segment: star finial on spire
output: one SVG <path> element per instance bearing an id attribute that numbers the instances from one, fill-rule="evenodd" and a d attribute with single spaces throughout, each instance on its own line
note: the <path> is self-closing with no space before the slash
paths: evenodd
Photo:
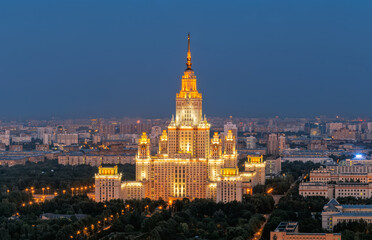
<path id="1" fill-rule="evenodd" d="M 191 65 L 192 65 L 191 61 L 191 57 L 190 44 L 190 33 L 188 33 L 188 48 L 187 57 L 187 61 L 186 66 L 187 64 L 187 69 L 191 69 Z"/>

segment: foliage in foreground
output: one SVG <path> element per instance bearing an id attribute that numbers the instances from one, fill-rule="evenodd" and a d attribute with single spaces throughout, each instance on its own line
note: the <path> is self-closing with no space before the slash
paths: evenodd
<path id="1" fill-rule="evenodd" d="M 252 236 L 260 227 L 265 220 L 261 214 L 272 209 L 274 204 L 271 196 L 247 196 L 243 202 L 217 203 L 211 200 L 203 199 L 197 199 L 191 202 L 187 199 L 175 201 L 169 208 L 163 200 L 153 201 L 149 199 L 124 201 L 116 200 L 104 203 L 97 203 L 82 195 L 78 196 L 64 195 L 58 196 L 52 200 L 41 204 L 34 204 L 23 207 L 19 205 L 21 201 L 17 202 L 11 194 L 0 195 L 3 200 L 0 206 L 4 214 L 0 219 L 0 230 L 2 234 L 2 239 L 41 239 L 45 240 L 60 239 L 85 239 L 89 236 L 90 239 L 191 239 L 197 236 L 201 239 L 246 239 Z M 90 216 L 79 220 L 74 217 L 68 219 L 42 220 L 38 217 L 43 213 L 70 214 L 86 214 Z M 7 218 L 16 211 L 20 217 L 13 220 Z M 30 196 L 22 192 L 25 202 Z"/>

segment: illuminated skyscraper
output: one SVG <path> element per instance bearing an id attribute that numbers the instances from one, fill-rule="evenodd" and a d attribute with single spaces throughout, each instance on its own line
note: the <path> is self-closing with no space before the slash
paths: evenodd
<path id="1" fill-rule="evenodd" d="M 187 198 L 192 200 L 196 198 L 208 198 L 224 202 L 237 200 L 241 202 L 243 193 L 251 193 L 251 180 L 255 173 L 238 172 L 237 165 L 236 135 L 229 129 L 224 137 L 223 145 L 217 131 L 210 140 L 210 125 L 202 111 L 202 94 L 197 91 L 197 79 L 191 66 L 190 35 L 188 35 L 187 67 L 182 78 L 181 90 L 176 95 L 176 115 L 172 117 L 168 130 L 163 132 L 159 139 L 159 150 L 156 156 L 150 156 L 150 139 L 144 132 L 138 142 L 138 153 L 136 157 L 136 182 L 141 184 L 131 183 L 131 187 L 135 185 L 140 197 L 141 186 L 146 198 L 167 200 Z M 121 191 L 126 191 L 126 185 L 122 185 Z"/>

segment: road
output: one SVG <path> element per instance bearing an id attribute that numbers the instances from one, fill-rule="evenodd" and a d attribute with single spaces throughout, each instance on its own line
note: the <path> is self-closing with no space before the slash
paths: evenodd
<path id="1" fill-rule="evenodd" d="M 254 235 L 252 239 L 253 240 L 259 240 L 261 238 L 264 227 L 267 222 L 269 218 L 270 214 L 268 214 L 264 215 L 264 216 L 266 220 L 265 221 L 260 228 Z"/>
<path id="2" fill-rule="evenodd" d="M 262 235 L 263 230 L 271 214 L 271 213 L 269 214 L 265 214 L 264 216 L 266 220 L 265 221 L 260 228 L 254 235 L 252 239 L 253 240 L 260 240 L 260 239 Z M 291 185 L 287 192 L 283 195 L 272 195 L 273 198 L 275 202 L 275 206 L 277 205 L 282 197 L 286 196 L 289 191 L 293 188 L 298 181 L 298 180 Z"/>

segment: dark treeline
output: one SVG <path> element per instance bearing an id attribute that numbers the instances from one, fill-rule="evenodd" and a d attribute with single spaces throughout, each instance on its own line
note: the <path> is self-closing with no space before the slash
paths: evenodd
<path id="1" fill-rule="evenodd" d="M 258 185 L 253 188 L 253 193 L 256 194 L 261 194 L 266 192 L 270 189 L 272 188 L 273 190 L 272 194 L 282 195 L 283 194 L 288 191 L 291 185 L 294 181 L 293 177 L 290 175 L 286 175 L 288 176 L 281 176 L 275 177 L 271 179 L 266 179 L 265 184 L 266 185 Z"/>
<path id="2" fill-rule="evenodd" d="M 282 172 L 286 174 L 286 175 L 290 175 L 296 180 L 301 176 L 309 173 L 312 169 L 316 169 L 320 167 L 322 165 L 318 163 L 314 163 L 309 161 L 305 163 L 304 163 L 300 161 L 289 162 L 287 161 L 282 163 Z"/>
<path id="3" fill-rule="evenodd" d="M 272 194 L 282 195 L 286 193 L 294 182 L 299 179 L 303 175 L 308 174 L 312 169 L 316 169 L 320 167 L 320 164 L 316 164 L 311 162 L 304 163 L 299 161 L 291 162 L 286 162 L 282 163 L 282 170 L 280 174 L 271 179 L 266 179 L 265 185 L 258 185 L 253 188 L 253 193 L 257 194 L 264 193 L 268 191 L 271 187 L 273 190 Z"/>
<path id="4" fill-rule="evenodd" d="M 13 190 L 19 189 L 19 191 L 32 186 L 36 189 L 39 189 L 43 187 L 49 187 L 55 189 L 69 189 L 72 187 L 94 184 L 94 174 L 98 172 L 98 168 L 87 165 L 71 166 L 64 166 L 58 164 L 57 160 L 49 160 L 44 162 L 34 163 L 28 162 L 24 165 L 17 165 L 12 167 L 0 166 L 0 186 Z M 132 180 L 135 178 L 135 165 L 126 164 L 124 165 L 118 165 L 119 171 L 123 173 L 123 179 Z"/>
<path id="5" fill-rule="evenodd" d="M 360 219 L 359 221 L 349 222 L 342 222 L 337 224 L 334 228 L 334 232 L 341 232 L 342 238 L 344 240 L 368 240 L 372 239 L 372 224 Z"/>
<path id="6" fill-rule="evenodd" d="M 371 205 L 372 203 L 372 198 L 368 198 L 364 199 L 363 198 L 347 197 L 340 197 L 336 200 L 341 204 L 346 204 L 359 205 L 363 204 L 364 205 Z"/>
<path id="7" fill-rule="evenodd" d="M 211 200 L 203 199 L 197 199 L 191 202 L 187 199 L 175 201 L 169 206 L 163 200 L 153 201 L 148 199 L 127 201 L 115 200 L 104 203 L 97 203 L 84 196 L 61 195 L 45 203 L 29 205 L 25 207 L 20 206 L 20 202 L 29 200 L 30 196 L 22 192 L 23 196 L 13 196 L 14 193 L 7 193 L 0 196 L 3 200 L 0 206 L 2 213 L 0 219 L 0 231 L 4 240 L 13 239 L 41 239 L 45 240 L 64 239 L 118 239 L 191 239 L 197 236 L 201 239 L 232 239 L 237 240 L 249 238 L 257 231 L 265 220 L 262 214 L 271 211 L 274 206 L 274 200 L 269 196 L 258 195 L 254 196 L 246 196 L 243 202 L 217 203 Z M 70 219 L 42 220 L 38 217 L 43 213 L 70 214 L 88 214 L 86 218 L 79 220 L 74 217 Z M 17 216 L 10 219 L 10 215 Z"/>

